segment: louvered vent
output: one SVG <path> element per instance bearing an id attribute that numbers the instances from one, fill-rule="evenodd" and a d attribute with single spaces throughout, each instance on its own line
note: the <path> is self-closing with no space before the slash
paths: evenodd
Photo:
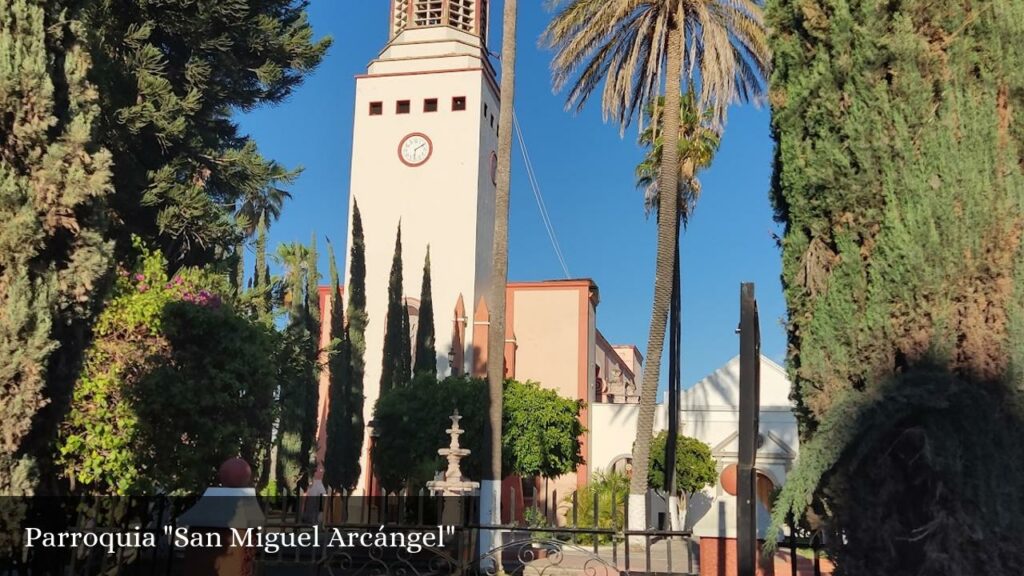
<path id="1" fill-rule="evenodd" d="M 471 33 L 475 33 L 475 21 L 476 15 L 474 14 L 475 0 L 449 0 L 449 26 L 461 30 Z"/>
<path id="2" fill-rule="evenodd" d="M 406 29 L 409 23 L 409 4 L 410 0 L 394 0 L 394 12 L 392 15 L 393 21 L 392 32 L 392 36 L 396 36 Z"/>
<path id="3" fill-rule="evenodd" d="M 442 25 L 443 7 L 444 3 L 443 0 L 415 0 L 415 4 L 413 16 L 415 26 L 420 27 Z"/>

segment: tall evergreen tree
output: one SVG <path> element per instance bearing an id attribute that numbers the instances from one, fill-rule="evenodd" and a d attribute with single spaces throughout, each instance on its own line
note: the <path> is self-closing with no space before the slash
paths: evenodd
<path id="1" fill-rule="evenodd" d="M 397 233 L 388 291 L 388 304 L 383 349 L 383 357 L 380 390 L 381 397 L 392 389 L 404 386 L 408 381 L 410 375 L 402 370 L 407 366 L 405 359 L 411 352 L 407 347 L 404 353 L 403 348 L 409 340 L 407 312 L 404 306 L 402 260 L 401 225 L 399 225 Z"/>
<path id="2" fill-rule="evenodd" d="M 773 127 L 777 143 L 773 195 L 779 220 L 785 223 L 783 280 L 789 311 L 789 368 L 802 429 L 801 458 L 775 507 L 778 524 L 790 513 L 802 518 L 808 503 L 842 538 L 831 539 L 843 574 L 1019 574 L 1024 564 L 1024 549 L 1016 545 L 1024 526 L 1024 448 L 1019 438 L 1024 412 L 1021 390 L 1024 349 L 1024 116 L 1024 4 L 1014 0 L 869 2 L 772 0 L 767 5 L 776 64 L 772 81 Z"/>
<path id="3" fill-rule="evenodd" d="M 328 242 L 328 253 L 330 264 L 330 325 L 331 347 L 328 364 L 329 376 L 329 396 L 326 430 L 326 451 L 324 461 L 324 480 L 327 487 L 336 492 L 346 491 L 352 482 L 351 478 L 353 469 L 358 470 L 358 456 L 354 462 L 347 457 L 352 452 L 349 446 L 353 441 L 350 425 L 352 420 L 351 407 L 352 384 L 351 347 L 345 324 L 340 281 L 333 246 Z"/>
<path id="4" fill-rule="evenodd" d="M 319 284 L 321 276 L 318 270 L 318 256 L 316 235 L 315 231 L 312 235 L 311 242 L 308 250 L 306 266 L 306 308 L 308 312 L 310 329 L 312 333 L 319 334 L 319 325 L 321 321 L 321 315 L 319 299 Z"/>
<path id="5" fill-rule="evenodd" d="M 425 259 L 420 299 L 419 316 L 415 343 L 414 374 L 426 374 L 436 376 L 437 370 L 437 361 L 435 345 L 435 332 L 432 301 L 430 250 L 428 245 Z"/>
<path id="6" fill-rule="evenodd" d="M 304 320 L 309 338 L 307 344 L 306 352 L 312 376 L 311 380 L 307 382 L 304 390 L 305 404 L 302 425 L 300 453 L 309 457 L 309 475 L 316 470 L 315 447 L 319 414 L 319 390 L 321 317 L 319 299 L 319 283 L 321 276 L 318 270 L 318 256 L 316 234 L 313 233 L 307 255 L 305 270 L 306 277 L 304 315 Z"/>
<path id="7" fill-rule="evenodd" d="M 113 231 L 122 251 L 131 251 L 130 235 L 137 235 L 166 252 L 172 267 L 221 261 L 230 255 L 244 231 L 233 216 L 236 206 L 264 193 L 295 174 L 262 157 L 252 139 L 240 133 L 233 112 L 283 102 L 321 60 L 331 41 L 315 40 L 306 16 L 306 1 L 281 0 L 216 2 L 108 0 L 89 3 L 84 17 L 95 64 L 89 78 L 98 86 L 103 113 L 98 123 L 103 142 L 113 152 L 115 193 L 110 203 L 118 224 Z"/>
<path id="8" fill-rule="evenodd" d="M 354 489 L 360 476 L 360 465 L 364 436 L 364 416 L 365 333 L 368 322 L 366 309 L 365 266 L 365 241 L 360 213 L 357 201 L 353 198 L 352 233 L 349 260 L 349 281 L 346 289 L 348 300 L 346 333 L 351 374 L 349 381 L 350 391 L 348 395 L 348 432 L 343 457 L 354 464 L 341 479 L 341 486 L 348 491 Z"/>
<path id="9" fill-rule="evenodd" d="M 99 111 L 94 87 L 87 80 L 91 61 L 79 40 L 84 31 L 70 3 L 50 0 L 0 0 L 0 277 L 0 419 L 3 423 L 0 435 L 0 495 L 28 495 L 39 489 L 39 468 L 46 469 L 57 424 L 80 359 L 89 320 L 93 315 L 98 293 L 109 271 L 111 247 L 103 240 L 106 224 L 102 216 L 110 189 L 111 155 L 98 144 L 94 127 Z"/>

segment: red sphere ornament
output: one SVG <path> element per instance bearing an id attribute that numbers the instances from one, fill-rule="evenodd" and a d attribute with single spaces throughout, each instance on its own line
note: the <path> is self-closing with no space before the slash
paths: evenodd
<path id="1" fill-rule="evenodd" d="M 723 471 L 720 477 L 720 482 L 723 489 L 729 494 L 733 496 L 736 496 L 738 492 L 738 487 L 737 483 L 738 477 L 738 466 L 735 464 L 729 464 Z"/>
<path id="2" fill-rule="evenodd" d="M 218 479 L 223 487 L 238 488 L 247 487 L 251 486 L 252 476 L 251 466 L 245 460 L 236 457 L 226 460 L 220 467 L 218 473 Z"/>

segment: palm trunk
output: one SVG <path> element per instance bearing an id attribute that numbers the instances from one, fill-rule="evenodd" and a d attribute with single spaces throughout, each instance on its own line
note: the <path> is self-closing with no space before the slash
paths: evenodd
<path id="1" fill-rule="evenodd" d="M 667 144 L 662 147 L 661 171 L 659 181 L 659 205 L 657 253 L 654 294 L 646 357 L 647 362 L 642 383 L 639 415 L 633 454 L 633 469 L 630 484 L 629 511 L 628 523 L 631 530 L 641 530 L 647 527 L 645 497 L 648 486 L 648 470 L 657 394 L 668 313 L 672 298 L 673 270 L 678 222 L 678 146 Z M 677 17 L 669 29 L 667 60 L 665 108 L 663 133 L 677 138 L 679 130 L 679 119 L 683 31 Z"/>
<path id="2" fill-rule="evenodd" d="M 503 42 L 501 56 L 501 87 L 500 94 L 498 159 L 494 223 L 492 287 L 489 310 L 488 351 L 487 368 L 489 392 L 489 416 L 485 432 L 485 459 L 489 462 L 481 488 L 481 524 L 500 525 L 501 445 L 503 404 L 505 325 L 506 292 L 508 261 L 508 229 L 515 77 L 517 0 L 505 0 L 503 19 Z M 500 545 L 500 538 L 492 542 L 481 542 L 481 552 L 485 554 L 492 548 Z M 501 535 L 489 533 L 496 537 Z"/>
<path id="3" fill-rule="evenodd" d="M 668 393 L 668 423 L 665 464 L 666 480 L 666 488 L 669 500 L 668 511 L 671 531 L 681 530 L 679 518 L 679 499 L 677 495 L 676 461 L 677 453 L 677 441 L 679 433 L 679 401 L 681 370 L 681 278 L 679 236 L 681 228 L 677 227 L 673 273 L 672 301 L 670 311 L 670 358 L 669 367 L 670 373 Z"/>

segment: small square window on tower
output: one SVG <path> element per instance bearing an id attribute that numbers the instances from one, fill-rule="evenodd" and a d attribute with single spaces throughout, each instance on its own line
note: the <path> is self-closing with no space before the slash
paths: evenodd
<path id="1" fill-rule="evenodd" d="M 377 101 L 373 102 L 370 102 L 369 107 L 369 115 L 374 116 L 378 116 L 383 114 L 383 102 Z"/>
<path id="2" fill-rule="evenodd" d="M 411 104 L 409 100 L 401 100 L 396 102 L 396 114 L 410 114 Z"/>
<path id="3" fill-rule="evenodd" d="M 438 109 L 438 101 L 436 98 L 424 99 L 424 112 L 436 112 Z"/>
<path id="4" fill-rule="evenodd" d="M 452 98 L 452 111 L 462 111 L 466 110 L 466 97 L 462 96 L 458 96 Z"/>

